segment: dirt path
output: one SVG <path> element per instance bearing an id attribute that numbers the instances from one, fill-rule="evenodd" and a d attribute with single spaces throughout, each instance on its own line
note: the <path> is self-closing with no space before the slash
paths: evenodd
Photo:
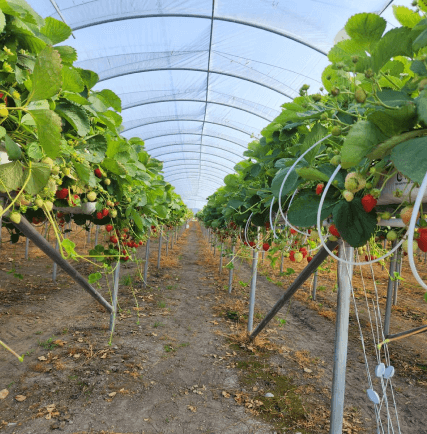
<path id="1" fill-rule="evenodd" d="M 28 351 L 25 362 L 20 364 L 2 351 L 0 362 L 0 390 L 7 388 L 9 395 L 0 402 L 0 431 L 5 433 L 44 433 L 54 428 L 66 433 L 198 433 L 269 433 L 274 431 L 270 426 L 251 417 L 224 390 L 240 388 L 236 371 L 228 366 L 225 340 L 216 333 L 219 327 L 211 311 L 215 301 L 215 288 L 213 280 L 207 278 L 205 269 L 199 262 L 200 245 L 194 224 L 185 241 L 172 253 L 180 256 L 179 267 L 151 275 L 150 283 L 155 285 L 144 292 L 135 274 L 135 268 L 123 269 L 122 280 L 127 274 L 133 285 L 139 305 L 139 325 L 136 316 L 135 301 L 129 286 L 121 286 L 119 299 L 121 312 L 113 345 L 108 347 L 108 317 L 91 299 L 64 276 L 53 287 L 42 268 L 47 264 L 33 264 L 19 270 L 24 276 L 23 282 L 14 282 L 18 301 L 7 307 L 9 313 L 0 317 L 1 336 L 21 352 Z M 43 294 L 27 303 L 23 294 L 31 292 L 26 285 L 31 281 L 44 288 Z M 6 289 L 11 290 L 9 278 L 4 271 Z M 18 395 L 26 396 L 26 400 L 19 402 L 14 398 Z"/>

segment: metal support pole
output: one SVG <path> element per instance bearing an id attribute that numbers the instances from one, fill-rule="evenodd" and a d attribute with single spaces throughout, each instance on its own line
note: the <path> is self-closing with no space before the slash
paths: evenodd
<path id="1" fill-rule="evenodd" d="M 29 254 L 29 240 L 30 242 L 29 238 L 26 238 L 25 249 L 25 260 L 28 260 Z"/>
<path id="2" fill-rule="evenodd" d="M 162 234 L 160 233 L 158 249 L 157 267 L 159 270 L 160 268 L 161 256 L 162 240 Z"/>
<path id="3" fill-rule="evenodd" d="M 265 252 L 263 249 L 262 254 L 262 261 L 261 261 L 263 264 L 264 260 Z"/>
<path id="4" fill-rule="evenodd" d="M 339 262 L 337 266 L 338 285 L 335 348 L 332 387 L 330 434 L 337 434 L 342 432 L 344 407 L 346 368 L 348 344 L 348 335 L 351 289 L 351 285 L 353 273 L 353 266 Z M 339 257 L 345 260 L 353 260 L 354 256 L 354 248 L 340 240 Z"/>
<path id="5" fill-rule="evenodd" d="M 269 323 L 285 304 L 297 291 L 324 261 L 330 255 L 322 246 L 319 251 L 308 265 L 304 268 L 298 276 L 284 293 L 250 336 L 250 339 L 253 340 L 265 327 Z M 332 251 L 337 246 L 337 242 L 333 241 L 328 241 L 327 244 L 328 249 Z"/>
<path id="6" fill-rule="evenodd" d="M 174 237 L 174 235 L 172 231 L 171 237 L 170 241 L 171 239 L 171 251 L 173 249 Z"/>
<path id="7" fill-rule="evenodd" d="M 231 258 L 231 263 L 232 267 L 229 270 L 229 293 L 231 293 L 232 289 L 233 274 L 234 268 L 234 259 L 235 247 L 233 243 L 232 247 Z"/>
<path id="8" fill-rule="evenodd" d="M 47 220 L 45 223 L 45 231 L 44 238 L 46 239 L 47 237 L 49 224 Z"/>
<path id="9" fill-rule="evenodd" d="M 223 244 L 221 241 L 220 249 L 220 253 L 219 270 L 219 274 L 223 273 L 222 272 L 223 258 Z"/>
<path id="10" fill-rule="evenodd" d="M 87 242 L 90 246 L 91 234 L 91 225 L 89 225 L 87 235 Z"/>
<path id="11" fill-rule="evenodd" d="M 312 300 L 315 301 L 316 299 L 317 282 L 318 276 L 318 271 L 316 270 L 314 274 L 313 282 L 312 295 Z"/>
<path id="12" fill-rule="evenodd" d="M 149 260 L 150 242 L 150 238 L 148 238 L 146 244 L 146 254 L 144 268 L 144 277 L 143 275 L 144 283 L 144 288 L 148 287 L 147 286 L 147 282 L 148 268 Z"/>
<path id="13" fill-rule="evenodd" d="M 99 229 L 99 225 L 96 225 L 95 234 L 95 246 L 98 245 L 98 241 Z"/>
<path id="14" fill-rule="evenodd" d="M 393 293 L 393 281 L 389 278 L 388 282 L 387 291 L 387 296 L 385 312 L 384 329 L 384 334 L 386 335 L 390 334 L 390 322 L 392 305 Z M 397 260 L 397 256 L 396 252 L 395 252 L 390 262 L 390 266 L 389 271 L 390 277 L 393 277 L 394 277 L 394 272 L 396 269 Z M 393 242 L 391 247 L 395 247 L 395 242 Z"/>
<path id="15" fill-rule="evenodd" d="M 403 254 L 402 250 L 398 248 L 397 255 L 397 259 L 396 272 L 399 273 L 399 277 L 400 276 L 402 268 Z M 393 292 L 393 305 L 397 305 L 398 290 L 399 284 L 400 283 L 399 279 L 397 279 L 392 283 L 394 283 Z"/>
<path id="16" fill-rule="evenodd" d="M 0 218 L 0 245 L 2 241 L 2 215 Z"/>
<path id="17" fill-rule="evenodd" d="M 280 274 L 284 273 L 283 272 L 284 255 L 284 254 L 283 250 L 281 253 L 280 271 Z"/>
<path id="18" fill-rule="evenodd" d="M 52 278 L 53 282 L 57 282 L 56 281 L 58 271 L 57 268 L 57 263 L 55 262 L 53 263 L 53 267 Z M 57 251 L 59 251 L 59 244 L 58 240 L 56 240 L 55 249 Z"/>
<path id="19" fill-rule="evenodd" d="M 166 233 L 166 256 L 168 256 L 169 242 L 169 236 L 167 231 Z"/>
<path id="20" fill-rule="evenodd" d="M 178 228 L 176 225 L 175 230 L 175 242 L 179 241 L 178 240 Z"/>
<path id="21" fill-rule="evenodd" d="M 110 314 L 112 310 L 112 306 L 88 283 L 86 279 L 65 260 L 43 237 L 39 232 L 35 230 L 25 217 L 22 216 L 20 224 L 14 224 L 17 228 L 39 248 L 50 258 L 54 261 L 84 289 L 102 305 L 106 308 Z"/>
<path id="22" fill-rule="evenodd" d="M 252 271 L 252 275 L 250 289 L 249 315 L 248 318 L 248 327 L 247 329 L 250 334 L 253 328 L 253 321 L 255 302 L 256 283 L 257 277 L 258 250 L 256 248 L 253 250 Z"/>
<path id="23" fill-rule="evenodd" d="M 110 322 L 109 331 L 112 332 L 114 331 L 116 317 L 117 315 L 117 308 L 118 290 L 119 286 L 120 264 L 120 260 L 119 260 L 114 271 L 113 278 L 113 283 L 112 304 L 113 310 L 111 313 L 110 318 Z"/>

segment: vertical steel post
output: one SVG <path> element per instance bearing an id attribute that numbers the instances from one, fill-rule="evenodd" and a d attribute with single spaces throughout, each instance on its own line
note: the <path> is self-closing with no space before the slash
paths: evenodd
<path id="1" fill-rule="evenodd" d="M 396 270 L 399 274 L 399 276 L 400 276 L 402 268 L 403 254 L 402 250 L 398 249 L 396 253 L 397 253 L 397 265 Z M 398 290 L 399 284 L 400 283 L 399 279 L 394 280 L 393 299 L 393 305 L 397 305 Z"/>
<path id="2" fill-rule="evenodd" d="M 395 252 L 390 262 L 390 266 L 389 271 L 390 276 L 388 281 L 387 292 L 387 296 L 385 312 L 384 327 L 384 333 L 386 337 L 390 331 L 390 322 L 392 305 L 393 293 L 393 283 L 394 283 L 391 279 L 391 277 L 394 277 L 394 271 L 396 270 L 397 258 L 397 252 Z M 392 242 L 392 246 L 393 248 L 397 242 Z"/>
<path id="3" fill-rule="evenodd" d="M 262 254 L 262 262 L 261 260 L 262 264 L 264 262 L 264 258 L 265 252 L 263 249 Z"/>
<path id="4" fill-rule="evenodd" d="M 176 226 L 175 229 L 175 242 L 179 241 L 178 240 L 178 226 Z"/>
<path id="5" fill-rule="evenodd" d="M 57 263 L 55 262 L 53 263 L 53 267 L 52 278 L 53 282 L 56 282 L 57 274 Z M 57 239 L 56 238 L 56 243 L 55 250 L 58 251 L 59 249 L 59 243 Z"/>
<path id="6" fill-rule="evenodd" d="M 335 348 L 333 373 L 331 409 L 330 434 L 335 434 L 342 433 L 344 407 L 345 387 L 348 340 L 349 315 L 350 307 L 351 284 L 353 273 L 353 266 L 339 262 L 337 266 L 338 285 Z M 354 248 L 340 240 L 339 257 L 345 260 L 353 260 L 354 256 Z"/>
<path id="7" fill-rule="evenodd" d="M 91 225 L 89 224 L 87 236 L 87 242 L 90 247 L 91 231 Z"/>
<path id="8" fill-rule="evenodd" d="M 223 273 L 222 272 L 223 258 L 223 244 L 221 241 L 220 249 L 220 253 L 219 270 L 219 274 Z"/>
<path id="9" fill-rule="evenodd" d="M 0 218 L 0 245 L 2 241 L 2 215 Z"/>
<path id="10" fill-rule="evenodd" d="M 45 231 L 44 238 L 46 239 L 47 237 L 49 224 L 47 220 L 45 223 Z"/>
<path id="11" fill-rule="evenodd" d="M 172 230 L 171 239 L 170 237 L 171 245 L 171 250 L 173 249 L 174 237 L 173 231 Z"/>
<path id="12" fill-rule="evenodd" d="M 112 332 L 114 331 L 115 323 L 117 315 L 117 308 L 118 290 L 119 286 L 120 266 L 120 260 L 119 260 L 114 271 L 113 278 L 113 283 L 112 304 L 113 310 L 111 314 L 110 315 L 110 322 L 109 331 Z"/>
<path id="13" fill-rule="evenodd" d="M 231 263 L 232 267 L 229 270 L 229 294 L 231 293 L 232 289 L 233 274 L 234 268 L 234 260 L 235 246 L 233 243 L 232 247 L 231 256 Z"/>
<path id="14" fill-rule="evenodd" d="M 157 269 L 160 269 L 161 256 L 162 240 L 162 233 L 160 233 L 159 239 L 158 252 L 157 265 Z"/>
<path id="15" fill-rule="evenodd" d="M 144 268 L 144 277 L 143 275 L 144 283 L 144 288 L 148 287 L 147 286 L 147 282 L 148 268 L 149 260 L 150 242 L 150 238 L 148 238 L 146 244 L 146 254 Z"/>
<path id="16" fill-rule="evenodd" d="M 99 229 L 99 225 L 96 225 L 95 234 L 95 246 L 98 245 L 98 241 Z"/>
<path id="17" fill-rule="evenodd" d="M 284 254 L 283 250 L 281 253 L 280 271 L 280 274 L 284 273 L 283 272 L 284 255 Z"/>
<path id="18" fill-rule="evenodd" d="M 253 328 L 253 321 L 255 302 L 256 283 L 257 279 L 257 270 L 258 256 L 258 252 L 257 247 L 253 249 L 252 272 L 250 291 L 249 313 L 248 320 L 248 327 L 247 329 L 250 334 Z"/>
<path id="19" fill-rule="evenodd" d="M 28 260 L 29 252 L 29 240 L 30 242 L 29 238 L 26 238 L 25 249 L 25 260 Z"/>
<path id="20" fill-rule="evenodd" d="M 168 256 L 169 242 L 169 236 L 167 231 L 166 233 L 166 256 Z"/>
<path id="21" fill-rule="evenodd" d="M 316 299 L 317 282 L 318 276 L 318 271 L 316 270 L 314 274 L 313 282 L 312 295 L 312 300 L 315 301 Z"/>

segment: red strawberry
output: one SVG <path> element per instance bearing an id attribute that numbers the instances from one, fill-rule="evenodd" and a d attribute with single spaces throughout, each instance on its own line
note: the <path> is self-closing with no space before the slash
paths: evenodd
<path id="1" fill-rule="evenodd" d="M 151 225 L 151 228 L 152 230 L 156 228 L 154 225 Z"/>
<path id="2" fill-rule="evenodd" d="M 102 210 L 102 215 L 105 217 L 109 215 L 109 210 L 105 208 L 105 209 Z"/>
<path id="3" fill-rule="evenodd" d="M 361 200 L 362 205 L 364 209 L 367 213 L 371 212 L 376 205 L 377 203 L 377 199 L 375 198 L 370 194 L 366 194 Z"/>
<path id="4" fill-rule="evenodd" d="M 268 222 L 265 223 L 265 227 L 268 231 L 270 228 L 270 223 Z"/>
<path id="5" fill-rule="evenodd" d="M 114 244 L 118 243 L 118 240 L 116 236 L 111 236 L 110 238 L 110 242 L 114 243 Z"/>
<path id="6" fill-rule="evenodd" d="M 102 178 L 102 173 L 100 169 L 98 168 L 94 170 L 94 173 L 96 177 L 101 178 Z"/>
<path id="7" fill-rule="evenodd" d="M 63 218 L 64 214 L 62 212 L 58 212 L 57 215 L 58 218 Z"/>
<path id="8" fill-rule="evenodd" d="M 59 199 L 65 199 L 67 198 L 69 194 L 69 190 L 66 188 L 62 188 L 61 190 L 57 190 L 55 194 L 56 198 Z"/>
<path id="9" fill-rule="evenodd" d="M 249 245 L 252 247 L 256 246 L 255 245 L 255 242 L 251 241 L 250 243 L 249 241 Z"/>
<path id="10" fill-rule="evenodd" d="M 365 261 L 368 262 L 369 260 L 369 256 L 367 255 L 365 255 Z"/>
<path id="11" fill-rule="evenodd" d="M 307 259 L 308 264 L 310 262 L 312 261 L 310 260 L 314 259 L 310 256 L 308 256 Z"/>
<path id="12" fill-rule="evenodd" d="M 417 231 L 419 232 L 419 237 L 417 240 L 418 246 L 422 252 L 427 252 L 427 228 L 421 228 Z"/>
<path id="13" fill-rule="evenodd" d="M 329 230 L 330 234 L 336 237 L 340 237 L 340 235 L 335 225 L 333 223 L 329 228 Z"/>
<path id="14" fill-rule="evenodd" d="M 324 187 L 324 184 L 323 183 L 319 183 L 318 185 L 317 183 L 316 189 L 316 193 L 317 195 L 321 195 Z"/>
<path id="15" fill-rule="evenodd" d="M 102 212 L 97 212 L 96 214 L 96 218 L 99 220 L 100 220 L 104 217 L 103 216 Z"/>
<path id="16" fill-rule="evenodd" d="M 113 226 L 111 224 L 107 224 L 105 228 L 107 232 L 111 232 L 113 230 Z"/>
<path id="17" fill-rule="evenodd" d="M 292 235 L 296 234 L 298 232 L 296 230 L 292 229 L 290 231 Z"/>
<path id="18" fill-rule="evenodd" d="M 245 241 L 244 244 L 246 246 L 249 244 Z"/>
<path id="19" fill-rule="evenodd" d="M 271 246 L 267 243 L 264 243 L 262 247 L 264 251 L 268 251 L 270 247 Z"/>
<path id="20" fill-rule="evenodd" d="M 140 247 L 141 246 L 143 245 L 143 241 L 141 239 L 139 242 Z"/>
<path id="21" fill-rule="evenodd" d="M 290 255 L 289 257 L 292 262 L 295 262 L 295 251 L 291 250 L 293 251 L 290 251 Z"/>
<path id="22" fill-rule="evenodd" d="M 299 250 L 303 255 L 304 258 L 307 256 L 308 252 L 306 248 L 305 247 L 301 247 Z"/>
<path id="23" fill-rule="evenodd" d="M 129 230 L 128 228 L 124 228 L 123 231 L 124 232 L 126 233 L 130 231 Z"/>

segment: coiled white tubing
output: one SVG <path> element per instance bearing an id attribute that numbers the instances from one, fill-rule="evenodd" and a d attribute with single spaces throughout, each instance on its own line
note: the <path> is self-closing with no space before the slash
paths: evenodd
<path id="1" fill-rule="evenodd" d="M 377 259 L 369 261 L 361 262 L 348 261 L 340 258 L 333 253 L 326 245 L 325 240 L 321 233 L 321 212 L 325 198 L 330 186 L 341 168 L 341 165 L 338 165 L 325 187 L 322 194 L 317 214 L 317 228 L 319 235 L 320 241 L 325 250 L 335 259 L 338 261 L 348 265 L 370 265 L 374 263 L 378 262 L 390 256 L 400 247 L 403 242 L 403 237 L 401 241 L 393 248 L 386 254 Z M 423 182 L 424 189 L 420 188 L 420 192 L 424 192 L 425 186 Z M 413 213 L 412 218 L 416 217 L 417 213 Z M 405 236 L 409 233 L 409 228 Z M 417 200 L 418 200 L 419 195 L 418 193 Z M 408 249 L 408 256 L 409 254 L 409 247 Z M 422 286 L 426 288 L 427 290 L 427 286 Z M 426 181 L 427 175 L 424 181 Z M 415 222 L 414 225 L 415 228 Z"/>
<path id="2" fill-rule="evenodd" d="M 408 255 L 410 267 L 413 274 L 419 284 L 427 291 L 427 286 L 420 276 L 416 268 L 414 260 L 413 246 L 414 232 L 417 219 L 418 209 L 420 209 L 421 204 L 424 193 L 427 187 L 427 173 L 426 173 L 416 198 L 408 230 L 409 233 L 408 238 Z"/>

